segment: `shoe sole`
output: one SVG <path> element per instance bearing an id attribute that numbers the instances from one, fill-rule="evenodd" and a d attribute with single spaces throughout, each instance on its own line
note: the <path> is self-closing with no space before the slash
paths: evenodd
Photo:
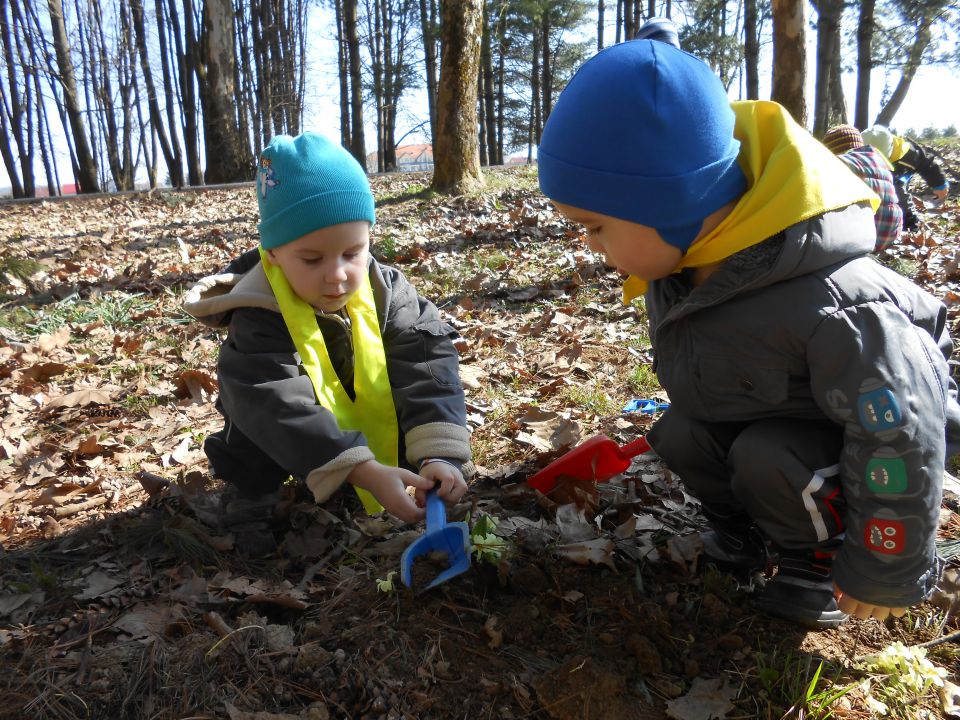
<path id="1" fill-rule="evenodd" d="M 840 610 L 821 612 L 814 611 L 804 612 L 798 608 L 791 608 L 792 612 L 786 612 L 784 605 L 764 602 L 763 599 L 758 599 L 755 604 L 766 615 L 780 619 L 790 621 L 812 630 L 818 630 L 835 629 L 847 621 L 850 616 Z"/>

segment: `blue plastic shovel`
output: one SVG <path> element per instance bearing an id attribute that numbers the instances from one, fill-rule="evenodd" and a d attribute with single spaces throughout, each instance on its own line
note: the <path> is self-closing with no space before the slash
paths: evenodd
<path id="1" fill-rule="evenodd" d="M 401 556 L 401 580 L 407 587 L 411 587 L 413 565 L 416 558 L 433 553 L 445 553 L 449 566 L 440 573 L 428 584 L 417 588 L 417 592 L 422 592 L 466 571 L 470 565 L 470 541 L 468 525 L 463 522 L 446 523 L 445 503 L 435 489 L 428 492 L 426 499 L 426 528 L 424 534 L 407 547 Z"/>

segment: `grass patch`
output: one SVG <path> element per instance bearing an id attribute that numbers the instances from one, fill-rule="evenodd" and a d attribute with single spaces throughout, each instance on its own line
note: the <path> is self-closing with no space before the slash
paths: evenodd
<path id="1" fill-rule="evenodd" d="M 919 264 L 915 261 L 903 258 L 896 257 L 889 260 L 887 266 L 899 274 L 912 280 L 916 280 L 920 270 Z"/>
<path id="2" fill-rule="evenodd" d="M 834 715 L 834 707 L 837 701 L 856 687 L 855 683 L 845 684 L 840 682 L 840 669 L 812 656 L 789 651 L 779 657 L 775 651 L 770 657 L 760 653 L 756 655 L 758 679 L 763 690 L 757 698 L 759 704 L 766 698 L 770 704 L 760 716 L 767 717 L 775 707 L 782 720 L 826 720 Z M 830 680 L 823 676 L 826 669 L 834 679 Z M 789 708 L 781 715 L 783 707 Z"/>
<path id="3" fill-rule="evenodd" d="M 143 322 L 138 317 L 156 308 L 159 303 L 152 298 L 139 294 L 113 293 L 95 298 L 81 299 L 74 295 L 61 301 L 37 308 L 19 307 L 0 317 L 0 324 L 31 337 L 52 333 L 67 324 L 84 325 L 99 321 L 113 330 L 141 328 Z"/>
<path id="4" fill-rule="evenodd" d="M 599 415 L 611 415 L 619 412 L 619 408 L 612 398 L 603 390 L 595 385 L 590 384 L 582 386 L 568 386 L 560 396 L 569 404 L 575 405 Z"/>
<path id="5" fill-rule="evenodd" d="M 628 381 L 629 386 L 634 393 L 641 397 L 649 397 L 662 389 L 651 365 L 645 364 L 639 364 L 634 367 L 630 374 Z"/>

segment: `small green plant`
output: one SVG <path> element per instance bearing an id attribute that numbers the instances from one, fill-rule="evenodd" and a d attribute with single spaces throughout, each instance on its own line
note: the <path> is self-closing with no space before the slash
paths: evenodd
<path id="1" fill-rule="evenodd" d="M 376 241 L 375 246 L 378 255 L 385 261 L 389 263 L 395 262 L 398 256 L 398 250 L 397 239 L 393 234 L 388 232 Z"/>
<path id="2" fill-rule="evenodd" d="M 639 364 L 634 367 L 630 374 L 628 382 L 632 391 L 642 397 L 648 397 L 652 395 L 661 388 L 657 377 L 653 370 L 651 365 L 645 364 Z"/>
<path id="3" fill-rule="evenodd" d="M 582 386 L 569 386 L 565 389 L 563 394 L 568 402 L 600 415 L 610 415 L 615 413 L 618 409 L 612 399 L 606 392 L 595 385 L 591 384 Z"/>
<path id="4" fill-rule="evenodd" d="M 502 252 L 493 252 L 486 256 L 478 256 L 477 261 L 478 267 L 482 270 L 502 270 L 509 264 L 510 258 Z"/>
<path id="5" fill-rule="evenodd" d="M 901 275 L 911 279 L 915 279 L 920 271 L 920 265 L 915 261 L 898 257 L 890 260 L 887 264 L 894 271 Z"/>
<path id="6" fill-rule="evenodd" d="M 839 699 L 857 687 L 856 684 L 841 684 L 836 681 L 825 680 L 822 676 L 825 663 L 821 660 L 814 669 L 815 657 L 790 652 L 778 657 L 776 652 L 769 658 L 762 653 L 756 654 L 757 674 L 765 695 L 769 701 L 780 708 L 776 711 L 781 714 L 782 720 L 826 720 L 834 716 L 834 707 Z M 783 713 L 782 708 L 788 705 L 788 709 Z"/>
<path id="7" fill-rule="evenodd" d="M 16 316 L 17 328 L 28 335 L 33 336 L 54 332 L 66 324 L 71 323 L 83 325 L 94 322 L 100 322 L 113 329 L 132 329 L 141 327 L 142 321 L 136 318 L 156 309 L 158 302 L 141 294 L 128 294 L 118 292 L 85 299 L 73 295 L 58 302 L 35 309 L 31 308 L 19 308 L 22 312 Z"/>
<path id="8" fill-rule="evenodd" d="M 865 658 L 862 665 L 863 669 L 872 675 L 863 683 L 867 704 L 875 713 L 899 718 L 908 717 L 907 707 L 934 687 L 941 688 L 949 675 L 948 671 L 934 664 L 928 659 L 924 648 L 914 646 L 908 647 L 898 640 L 876 655 Z"/>
<path id="9" fill-rule="evenodd" d="M 15 278 L 22 282 L 26 281 L 44 267 L 41 263 L 31 259 L 6 255 L 0 255 L 0 286 L 8 284 L 9 278 Z"/>
<path id="10" fill-rule="evenodd" d="M 509 546 L 505 539 L 496 535 L 494 531 L 497 525 L 497 519 L 487 514 L 481 514 L 477 521 L 473 526 L 470 532 L 472 551 L 479 562 L 486 562 L 493 565 L 499 563 Z"/>
<path id="11" fill-rule="evenodd" d="M 376 582 L 378 592 L 387 593 L 393 593 L 396 589 L 393 579 L 396 574 L 396 571 L 390 571 L 387 575 L 386 579 L 377 579 Z"/>

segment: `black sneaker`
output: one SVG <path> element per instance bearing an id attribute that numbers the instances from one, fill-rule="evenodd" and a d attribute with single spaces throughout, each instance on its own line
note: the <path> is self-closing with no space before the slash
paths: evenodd
<path id="1" fill-rule="evenodd" d="M 220 520 L 220 530 L 231 533 L 234 537 L 236 549 L 243 554 L 253 557 L 262 557 L 275 551 L 279 547 L 273 531 L 278 519 L 278 511 L 281 499 L 279 492 L 265 493 L 255 497 L 245 496 L 234 488 L 228 488 L 222 499 L 222 514 Z"/>
<path id="2" fill-rule="evenodd" d="M 752 527 L 739 534 L 734 534 L 713 529 L 699 533 L 706 561 L 714 565 L 720 570 L 735 573 L 771 572 L 773 565 L 772 555 L 758 528 Z"/>
<path id="3" fill-rule="evenodd" d="M 720 513 L 705 506 L 702 511 L 709 521 L 711 529 L 700 533 L 704 554 L 706 561 L 715 565 L 718 569 L 733 573 L 771 572 L 773 567 L 772 554 L 768 544 L 762 533 L 749 516 L 743 513 L 726 514 Z"/>
<path id="4" fill-rule="evenodd" d="M 816 630 L 836 628 L 848 619 L 848 615 L 840 610 L 835 599 L 832 577 L 832 563 L 833 551 L 785 551 L 781 553 L 778 573 L 764 586 L 757 599 L 757 607 L 767 615 L 791 621 L 808 628 Z"/>

